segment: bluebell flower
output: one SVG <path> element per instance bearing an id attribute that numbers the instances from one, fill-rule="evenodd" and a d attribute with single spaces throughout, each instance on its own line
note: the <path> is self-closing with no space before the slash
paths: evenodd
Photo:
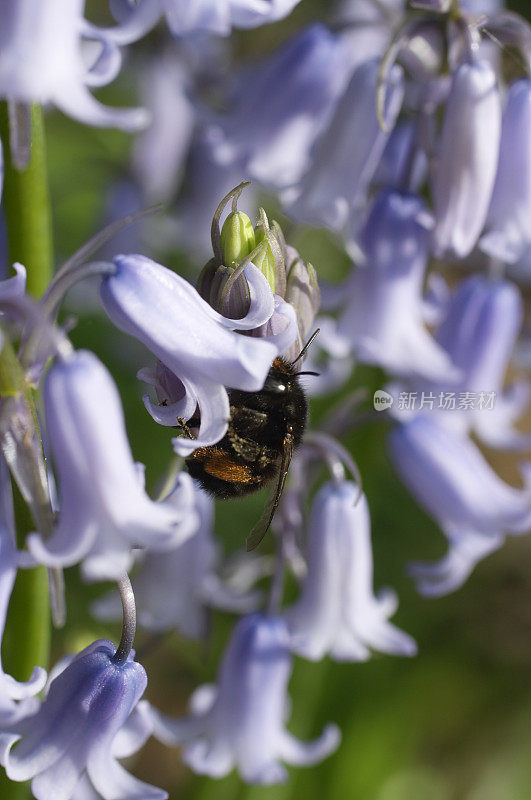
<path id="1" fill-rule="evenodd" d="M 282 188 L 296 182 L 308 167 L 310 149 L 318 134 L 327 124 L 339 94 L 345 89 L 349 69 L 340 39 L 321 24 L 313 24 L 301 30 L 265 62 L 251 68 L 250 74 L 244 73 L 239 77 L 228 113 L 212 118 L 213 155 L 221 164 L 239 159 L 243 173 L 259 181 L 262 185 Z"/>
<path id="2" fill-rule="evenodd" d="M 11 487 L 11 480 L 3 454 L 0 458 L 0 646 L 3 637 L 10 598 L 17 574 L 18 557 L 15 539 L 14 516 Z M 36 666 L 28 682 L 17 682 L 12 676 L 4 672 L 0 656 L 0 730 L 9 731 L 19 720 L 35 711 L 40 703 L 35 696 L 43 688 L 46 681 L 46 670 Z"/>
<path id="3" fill-rule="evenodd" d="M 509 89 L 503 117 L 499 159 L 496 179 L 487 221 L 488 233 L 481 238 L 480 247 L 494 257 L 510 263 L 517 261 L 531 244 L 531 233 L 529 229 L 529 221 L 531 214 L 531 79 L 521 79 L 512 84 Z"/>
<path id="4" fill-rule="evenodd" d="M 292 649 L 299 654 L 313 660 L 319 660 L 327 654 L 338 660 L 361 661 L 369 659 L 371 649 L 392 654 L 411 656 L 416 654 L 416 645 L 412 638 L 388 622 L 388 618 L 397 610 L 397 597 L 391 590 L 385 590 L 375 597 L 373 591 L 373 566 L 368 505 L 364 494 L 358 499 L 358 488 L 351 481 L 328 482 L 318 492 L 312 506 L 307 544 L 308 571 L 299 600 L 285 613 L 290 632 Z"/>
<path id="5" fill-rule="evenodd" d="M 177 630 L 180 634 L 188 638 L 200 638 L 206 634 L 208 619 L 208 608 L 216 608 L 241 613 L 249 612 L 256 607 L 259 597 L 258 592 L 238 591 L 220 579 L 217 573 L 220 557 L 219 548 L 213 533 L 214 502 L 185 472 L 178 477 L 181 485 L 171 496 L 170 501 L 180 509 L 184 519 L 191 527 L 191 534 L 182 544 L 159 553 L 146 553 L 139 557 L 139 567 L 132 580 L 140 626 L 155 631 Z M 115 592 L 98 601 L 92 606 L 96 616 L 103 619 L 119 618 L 121 611 L 121 604 Z"/>
<path id="6" fill-rule="evenodd" d="M 83 650 L 52 681 L 45 699 L 36 713 L 18 723 L 14 734 L 0 734 L 0 759 L 10 779 L 16 781 L 32 780 L 32 791 L 37 800 L 71 800 L 79 797 L 78 786 L 86 783 L 105 800 L 165 800 L 167 793 L 134 778 L 117 761 L 113 743 L 144 692 L 147 682 L 145 670 L 130 654 L 125 663 L 114 660 L 116 649 L 108 640 L 98 640 Z"/>
<path id="7" fill-rule="evenodd" d="M 401 409 L 399 404 L 395 404 L 390 411 L 400 419 L 410 418 L 419 414 L 436 415 L 438 423 L 464 433 L 473 432 L 488 446 L 501 448 L 524 449 L 530 445 L 531 438 L 515 429 L 514 424 L 525 411 L 529 400 L 531 385 L 527 379 L 516 380 L 504 389 L 504 380 L 522 324 L 523 312 L 521 296 L 516 286 L 508 281 L 484 279 L 478 275 L 461 282 L 449 300 L 436 333 L 436 339 L 450 357 L 454 366 L 462 372 L 459 380 L 431 382 L 425 380 L 410 382 L 408 386 L 395 384 L 387 389 L 395 397 L 400 397 L 400 391 L 415 390 L 416 402 L 413 407 Z"/>
<path id="8" fill-rule="evenodd" d="M 236 767 L 243 780 L 250 783 L 272 784 L 287 780 L 287 771 L 280 761 L 299 766 L 317 763 L 335 750 L 339 743 L 339 732 L 335 725 L 327 725 L 320 738 L 311 742 L 300 742 L 284 728 L 289 711 L 287 687 L 292 669 L 292 660 L 289 650 L 289 636 L 285 623 L 279 618 L 255 614 L 244 618 L 237 624 L 222 661 L 217 685 L 203 685 L 192 695 L 190 716 L 183 719 L 172 719 L 155 711 L 154 736 L 169 745 L 183 745 L 182 758 L 195 772 L 221 778 Z"/>
<path id="9" fill-rule="evenodd" d="M 110 318 L 120 329 L 142 341 L 182 383 L 185 393 L 173 407 L 177 417 L 188 419 L 197 405 L 200 411 L 201 422 L 197 439 L 177 438 L 174 442 L 175 451 L 184 456 L 197 447 L 210 445 L 222 438 L 228 428 L 229 406 L 226 386 L 252 392 L 261 389 L 273 359 L 290 345 L 297 335 L 295 312 L 291 306 L 273 295 L 265 276 L 251 263 L 245 271 L 251 293 L 251 304 L 247 315 L 241 319 L 228 319 L 212 309 L 189 283 L 175 273 L 142 256 L 118 256 L 115 260 L 116 272 L 103 280 L 101 288 L 102 301 Z M 275 312 L 285 319 L 284 331 L 263 339 L 243 336 L 234 331 L 254 329 L 267 322 Z"/>
<path id="10" fill-rule="evenodd" d="M 0 30 L 0 97 L 24 103 L 52 103 L 68 115 L 80 121 L 91 125 L 135 130 L 145 126 L 150 119 L 142 109 L 111 109 L 96 101 L 89 91 L 90 87 L 102 86 L 114 79 L 120 67 L 120 53 L 116 46 L 106 34 L 83 18 L 84 0 L 75 0 L 66 4 L 60 0 L 49 0 L 44 4 L 37 0 L 0 0 L 0 16 L 2 23 Z M 98 46 L 98 56 L 90 67 L 86 66 L 82 45 L 84 40 L 94 40 Z"/>
<path id="11" fill-rule="evenodd" d="M 380 365 L 393 374 L 429 377 L 452 376 L 453 371 L 450 357 L 433 339 L 424 324 L 423 286 L 429 251 L 429 232 L 427 228 L 427 211 L 423 201 L 418 196 L 389 191 L 380 194 L 375 201 L 362 235 L 365 262 L 356 269 L 344 293 L 343 306 L 339 320 L 338 332 L 350 341 L 358 361 Z"/>
<path id="12" fill-rule="evenodd" d="M 427 160 L 424 153 L 420 148 L 418 127 L 415 120 L 407 119 L 398 122 L 391 133 L 373 178 L 373 183 L 385 189 L 394 189 L 398 191 L 418 191 L 424 182 L 427 172 Z"/>
<path id="13" fill-rule="evenodd" d="M 327 128 L 317 140 L 311 154 L 311 166 L 297 186 L 286 190 L 283 194 L 283 200 L 289 212 L 299 220 L 313 224 L 323 224 L 335 230 L 342 230 L 346 225 L 352 213 L 364 204 L 366 191 L 381 158 L 388 136 L 381 128 L 376 115 L 375 96 L 379 63 L 378 59 L 370 59 L 356 69 L 344 94 L 337 102 L 334 114 Z M 384 115 L 388 130 L 392 130 L 401 106 L 404 92 L 402 71 L 397 65 L 391 72 L 386 98 Z"/>
<path id="14" fill-rule="evenodd" d="M 191 141 L 196 115 L 188 94 L 191 77 L 183 59 L 171 52 L 164 52 L 143 66 L 141 73 L 141 99 L 153 118 L 151 125 L 136 138 L 132 156 L 132 168 L 148 202 L 167 202 L 178 189 Z"/>
<path id="15" fill-rule="evenodd" d="M 141 0 L 133 10 L 128 0 L 111 0 L 111 8 L 122 24 L 116 34 L 120 41 L 129 42 L 139 38 L 149 31 L 164 13 L 171 32 L 176 36 L 188 36 L 199 33 L 207 33 L 224 36 L 229 35 L 232 28 L 252 28 L 279 20 L 288 15 L 300 0 L 192 0 Z"/>
<path id="16" fill-rule="evenodd" d="M 435 172 L 432 189 L 433 193 L 435 225 L 434 232 L 434 245 L 437 256 L 449 253 L 461 258 L 468 255 L 477 242 L 486 221 L 496 174 L 501 130 L 501 108 L 495 72 L 486 61 L 478 60 L 460 64 L 454 72 L 437 152 Z"/>
<path id="17" fill-rule="evenodd" d="M 145 700 L 140 700 L 134 708 L 122 727 L 116 734 L 111 746 L 112 756 L 116 759 L 128 758 L 136 754 L 143 746 L 152 733 L 153 724 L 150 704 Z M 101 800 L 101 795 L 97 793 L 88 775 L 84 773 L 79 780 L 72 796 L 71 800 Z"/>
<path id="18" fill-rule="evenodd" d="M 60 506 L 59 517 L 52 536 L 44 540 L 36 533 L 27 536 L 27 549 L 38 562 L 51 566 L 68 566 L 81 561 L 83 574 L 89 580 L 118 579 L 133 563 L 132 547 L 163 547 L 186 536 L 188 532 L 180 527 L 180 514 L 176 508 L 167 503 L 155 503 L 146 494 L 129 446 L 119 394 L 110 374 L 96 356 L 87 351 L 78 351 L 70 357 L 56 362 L 46 374 L 43 391 L 47 434 L 51 447 L 55 472 L 58 480 Z"/>
<path id="19" fill-rule="evenodd" d="M 460 587 L 480 560 L 501 546 L 506 534 L 525 534 L 531 526 L 531 462 L 522 465 L 525 482 L 524 489 L 517 489 L 503 482 L 489 465 L 477 447 L 467 436 L 441 425 L 426 415 L 394 428 L 389 435 L 390 454 L 398 473 L 418 501 L 440 526 L 448 540 L 449 546 L 447 555 L 437 562 L 413 564 L 410 571 L 416 580 L 419 591 L 425 595 L 443 595 Z"/>

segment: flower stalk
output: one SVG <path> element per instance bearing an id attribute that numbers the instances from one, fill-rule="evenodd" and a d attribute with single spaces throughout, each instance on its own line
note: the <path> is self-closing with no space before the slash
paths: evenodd
<path id="1" fill-rule="evenodd" d="M 16 153 L 11 153 L 9 109 L 4 101 L 0 106 L 0 134 L 4 148 L 5 168 L 4 190 L 2 201 L 7 225 L 10 263 L 17 261 L 25 265 L 28 271 L 27 284 L 28 293 L 36 297 L 40 297 L 51 279 L 53 268 L 53 259 L 50 205 L 47 175 L 43 113 L 40 106 L 34 105 L 31 109 L 31 130 L 30 157 L 26 169 L 20 170 L 15 167 Z"/>

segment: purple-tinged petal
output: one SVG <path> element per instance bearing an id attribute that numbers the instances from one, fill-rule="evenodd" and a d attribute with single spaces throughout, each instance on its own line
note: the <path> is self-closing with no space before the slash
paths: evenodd
<path id="1" fill-rule="evenodd" d="M 354 484 L 345 482 L 325 484 L 316 496 L 312 509 L 308 542 L 308 571 L 299 601 L 285 613 L 292 641 L 291 646 L 294 651 L 315 661 L 328 653 L 341 660 L 366 660 L 370 655 L 370 647 L 389 653 L 410 656 L 416 653 L 416 643 L 407 635 L 387 622 L 387 612 L 395 609 L 387 602 L 374 597 L 372 585 L 373 573 L 369 512 L 365 496 L 357 497 L 358 491 Z"/>
<path id="2" fill-rule="evenodd" d="M 293 741 L 286 740 L 284 726 L 288 704 L 287 685 L 292 667 L 288 646 L 289 638 L 285 624 L 281 619 L 254 614 L 241 620 L 236 627 L 223 658 L 216 693 L 209 687 L 206 702 L 197 704 L 188 718 L 173 721 L 162 716 L 154 726 L 154 735 L 170 743 L 179 744 L 188 739 L 183 748 L 183 760 L 197 772 L 219 777 L 228 773 L 235 764 L 244 781 L 259 784 L 268 784 L 285 780 L 288 774 L 280 762 L 286 750 L 288 759 L 304 763 L 300 750 Z M 331 752 L 333 735 L 325 729 L 324 739 L 309 744 L 306 753 L 306 762 L 311 754 L 320 759 Z"/>
<path id="3" fill-rule="evenodd" d="M 156 58 L 142 68 L 141 79 L 141 94 L 143 105 L 151 112 L 153 119 L 152 123 L 135 141 L 132 164 L 134 173 L 138 180 L 145 196 L 149 202 L 169 202 L 180 183 L 195 123 L 195 113 L 188 95 L 188 84 L 190 80 L 183 60 L 173 52 L 156 53 Z"/>
<path id="4" fill-rule="evenodd" d="M 0 96 L 29 104 L 51 102 L 75 118 L 97 126 L 115 126 L 131 130 L 145 125 L 148 120 L 142 109 L 110 109 L 97 102 L 87 89 L 87 84 L 94 83 L 100 85 L 115 76 L 119 56 L 112 42 L 104 34 L 83 18 L 84 0 L 76 0 L 65 5 L 61 0 L 48 0 L 45 7 L 37 0 L 20 0 L 16 3 L 0 0 L 0 16 L 2 23 L 0 30 Z M 91 39 L 98 38 L 104 45 L 104 52 L 100 54 L 101 61 L 87 68 L 83 52 L 83 39 L 86 35 Z"/>
<path id="5" fill-rule="evenodd" d="M 71 800 L 85 773 L 94 787 L 105 800 L 126 796 L 162 800 L 167 797 L 166 793 L 136 780 L 115 763 L 112 751 L 113 741 L 135 707 L 146 686 L 147 678 L 141 665 L 133 661 L 131 654 L 123 664 L 112 660 L 117 648 L 110 642 L 101 640 L 92 644 L 70 661 L 51 683 L 47 696 L 37 712 L 19 723 L 17 730 L 23 737 L 16 743 L 12 737 L 3 751 L 3 760 L 8 776 L 13 780 L 25 780 L 32 778 L 32 791 L 39 800 Z"/>
<path id="6" fill-rule="evenodd" d="M 490 255 L 509 263 L 513 263 L 519 260 L 531 243 L 531 234 L 529 222 L 531 215 L 531 81 L 522 79 L 517 81 L 509 88 L 506 107 L 503 116 L 500 150 L 497 174 L 487 221 L 488 233 L 481 238 L 480 247 Z"/>
<path id="7" fill-rule="evenodd" d="M 449 541 L 449 550 L 446 556 L 435 562 L 416 562 L 408 565 L 408 573 L 415 581 L 417 589 L 421 595 L 429 597 L 439 597 L 454 591 L 462 586 L 472 572 L 477 563 L 501 547 L 506 539 L 503 535 L 486 537 L 476 531 L 470 530 L 454 530 L 447 528 L 445 533 Z"/>
<path id="8" fill-rule="evenodd" d="M 344 309 L 339 319 L 338 332 L 351 342 L 354 353 L 361 362 L 381 365 L 393 374 L 436 379 L 442 376 L 451 380 L 459 375 L 448 355 L 434 340 L 424 325 L 423 283 L 428 259 L 429 234 L 426 227 L 427 212 L 423 201 L 417 196 L 390 191 L 380 193 L 375 201 L 362 234 L 362 242 L 366 261 L 356 269 L 345 295 Z"/>
<path id="9" fill-rule="evenodd" d="M 338 748 L 341 738 L 341 734 L 339 728 L 335 725 L 328 724 L 323 730 L 322 735 L 317 739 L 310 742 L 302 742 L 287 731 L 284 732 L 281 748 L 281 758 L 291 765 L 298 766 L 311 766 L 321 761 L 333 753 Z"/>
<path id="10" fill-rule="evenodd" d="M 53 365 L 46 376 L 44 384 L 44 399 L 47 427 L 59 484 L 60 504 L 59 520 L 51 537 L 43 542 L 37 533 L 30 535 L 27 541 L 30 552 L 43 562 L 52 565 L 70 565 L 82 558 L 84 574 L 90 579 L 116 578 L 132 564 L 132 546 L 163 547 L 179 538 L 179 520 L 175 510 L 165 503 L 154 503 L 143 490 L 127 438 L 120 398 L 111 376 L 94 355 L 87 351 L 79 351 L 70 357 Z"/>
<path id="11" fill-rule="evenodd" d="M 26 268 L 21 264 L 16 261 L 13 265 L 16 274 L 13 277 L 0 281 L 0 308 L 2 308 L 2 303 L 6 302 L 10 302 L 24 295 L 26 290 Z"/>
<path id="12" fill-rule="evenodd" d="M 531 483 L 529 473 L 529 463 L 522 466 L 526 483 L 523 489 L 516 489 L 503 482 L 490 467 L 479 450 L 466 436 L 451 430 L 424 415 L 395 428 L 389 436 L 389 450 L 396 469 L 417 500 L 436 521 L 449 538 L 449 555 L 433 567 L 435 577 L 432 582 L 440 586 L 436 593 L 443 594 L 446 587 L 455 588 L 462 583 L 480 558 L 498 548 L 507 533 L 520 534 L 528 532 L 531 522 Z M 423 566 L 423 575 L 428 574 Z M 424 580 L 423 591 L 427 591 Z"/>
<path id="13" fill-rule="evenodd" d="M 433 185 L 434 213 L 435 217 L 434 242 L 436 253 L 440 255 L 449 252 L 461 258 L 466 256 L 475 245 L 485 223 L 495 180 L 501 129 L 501 111 L 496 76 L 491 66 L 485 61 L 462 63 L 453 74 L 452 85 L 445 113 Z"/>
<path id="14" fill-rule="evenodd" d="M 313 24 L 301 30 L 266 61 L 239 76 L 231 107 L 228 112 L 213 118 L 212 123 L 218 132 L 213 142 L 212 154 L 220 164 L 239 159 L 243 161 L 242 172 L 264 185 L 282 188 L 291 185 L 299 179 L 309 165 L 310 149 L 318 134 L 327 124 L 339 94 L 344 89 L 350 70 L 340 38 L 321 24 Z"/>
<path id="15" fill-rule="evenodd" d="M 365 192 L 378 165 L 388 137 L 381 129 L 376 114 L 375 96 L 379 61 L 371 60 L 360 65 L 354 74 L 344 95 L 337 103 L 336 110 L 328 128 L 317 141 L 311 155 L 312 165 L 297 187 L 285 191 L 284 201 L 290 213 L 305 222 L 322 223 L 336 230 L 342 229 L 346 224 L 351 213 L 364 199 Z M 385 118 L 388 129 L 392 129 L 401 106 L 403 95 L 403 78 L 401 68 L 397 67 L 392 70 L 386 99 Z"/>
<path id="16" fill-rule="evenodd" d="M 245 330 L 267 321 L 273 312 L 271 291 L 266 304 L 262 304 L 266 296 L 262 292 L 264 277 L 256 268 L 249 266 L 251 281 L 251 308 L 248 315 L 249 323 L 244 320 L 228 320 L 213 310 L 199 295 L 191 285 L 175 273 L 142 256 L 119 256 L 115 259 L 116 273 L 104 279 L 101 288 L 102 300 L 106 311 L 116 326 L 140 340 L 176 375 L 182 380 L 188 377 L 193 380 L 196 375 L 236 388 L 251 391 L 260 389 L 277 352 L 275 347 L 266 342 L 238 335 L 228 328 Z M 259 304 L 262 311 L 258 312 L 253 299 Z"/>

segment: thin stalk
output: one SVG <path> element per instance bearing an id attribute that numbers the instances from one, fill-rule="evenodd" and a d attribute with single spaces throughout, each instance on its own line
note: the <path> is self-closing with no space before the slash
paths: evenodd
<path id="1" fill-rule="evenodd" d="M 129 576 L 125 574 L 117 581 L 122 603 L 123 613 L 123 622 L 121 639 L 119 645 L 113 658 L 114 662 L 119 665 L 126 662 L 133 646 L 136 630 L 136 607 L 134 595 Z"/>
<path id="2" fill-rule="evenodd" d="M 47 176 L 44 127 L 42 109 L 38 106 L 31 106 L 31 133 L 30 156 L 26 169 L 18 170 L 14 163 L 17 154 L 11 152 L 10 122 L 7 103 L 0 104 L 0 133 L 4 151 L 5 173 L 2 203 L 6 220 L 10 263 L 18 261 L 27 268 L 27 292 L 39 298 L 45 290 L 52 276 L 53 270 L 51 215 Z"/>

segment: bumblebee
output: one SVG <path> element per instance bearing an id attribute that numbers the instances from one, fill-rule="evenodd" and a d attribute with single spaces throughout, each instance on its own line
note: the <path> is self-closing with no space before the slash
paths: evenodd
<path id="1" fill-rule="evenodd" d="M 299 380 L 300 374 L 316 374 L 308 372 L 297 372 L 295 366 L 303 356 L 316 335 L 316 331 L 295 360 L 291 362 L 279 357 L 274 360 L 262 389 L 256 393 L 229 389 L 230 417 L 228 431 L 216 445 L 198 448 L 185 460 L 189 475 L 198 480 L 206 491 L 217 498 L 225 499 L 245 496 L 259 490 L 275 479 L 276 484 L 264 514 L 247 539 L 247 549 L 251 550 L 259 544 L 268 529 L 280 499 L 293 451 L 301 442 L 308 416 L 308 404 Z M 190 435 L 188 427 L 180 421 L 186 435 Z M 194 424 L 193 418 L 188 424 Z"/>

